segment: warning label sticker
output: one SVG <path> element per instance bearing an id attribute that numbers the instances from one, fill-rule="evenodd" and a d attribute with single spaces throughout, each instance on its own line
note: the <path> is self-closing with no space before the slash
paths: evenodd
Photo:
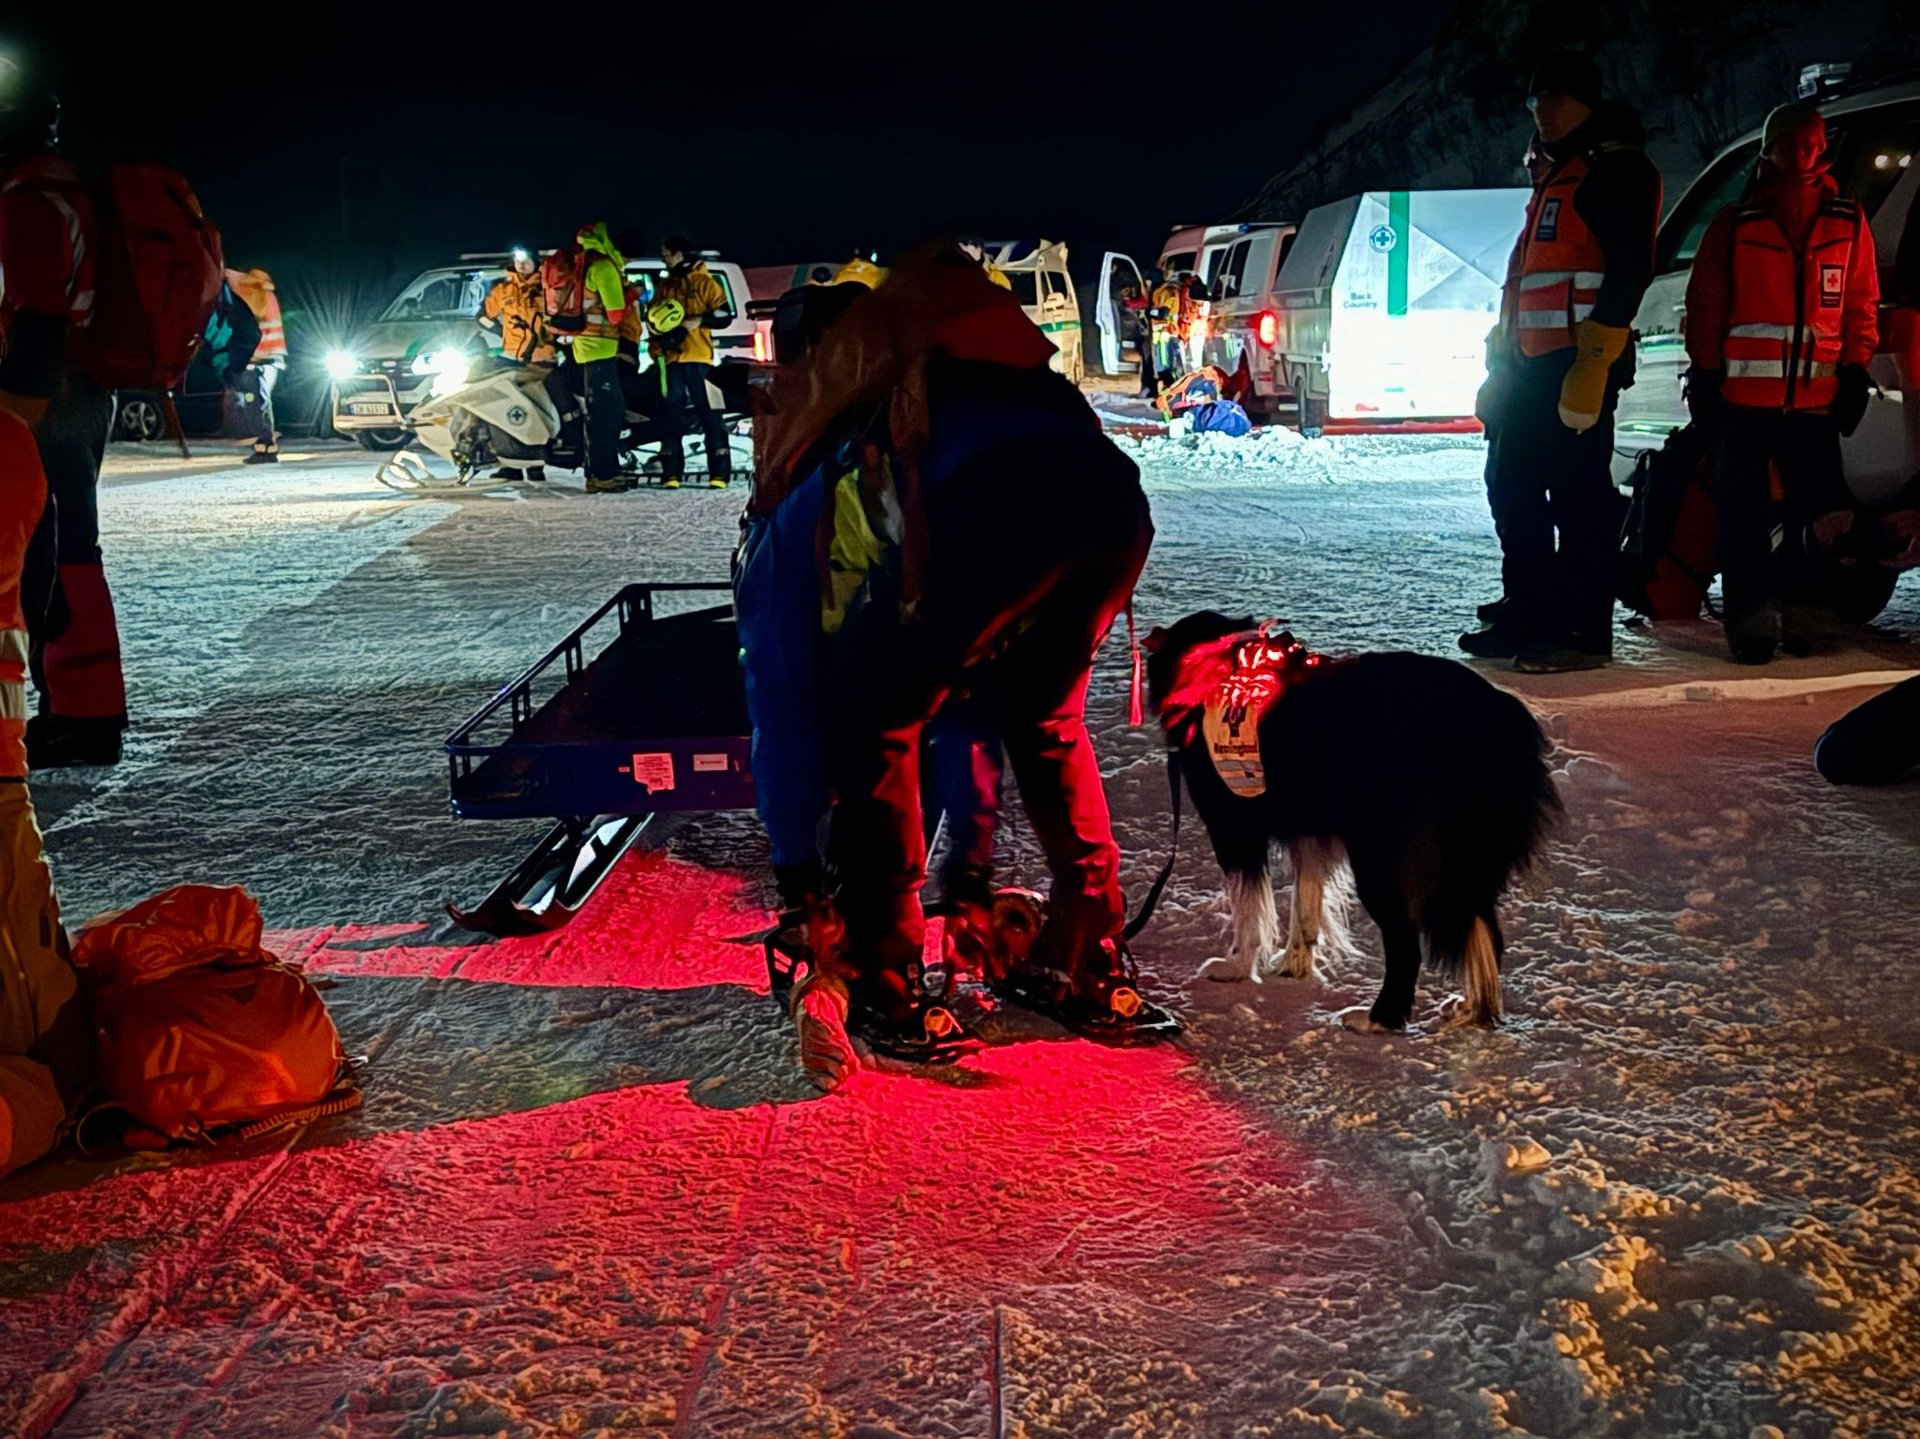
<path id="1" fill-rule="evenodd" d="M 675 770 L 671 752 L 642 753 L 632 755 L 631 773 L 635 783 L 643 786 L 651 793 L 671 792 L 675 787 Z"/>
<path id="2" fill-rule="evenodd" d="M 725 773 L 729 767 L 728 755 L 721 753 L 697 753 L 693 756 L 692 767 L 695 773 Z"/>

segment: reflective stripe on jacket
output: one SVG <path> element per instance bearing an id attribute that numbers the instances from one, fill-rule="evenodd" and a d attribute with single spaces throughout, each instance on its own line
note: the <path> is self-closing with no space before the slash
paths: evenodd
<path id="1" fill-rule="evenodd" d="M 1574 196 L 1591 171 L 1586 156 L 1578 154 L 1547 173 L 1534 189 L 1527 206 L 1525 227 L 1511 257 L 1503 302 L 1503 317 L 1509 338 L 1526 357 L 1545 355 L 1574 345 L 1574 326 L 1591 315 L 1605 276 L 1606 255 L 1593 231 L 1576 209 Z"/>
<path id="2" fill-rule="evenodd" d="M 79 172 L 66 160 L 51 154 L 32 157 L 7 171 L 0 183 L 0 337 L 4 337 L 12 314 L 22 310 L 50 316 L 65 315 L 73 329 L 88 324 L 94 304 L 93 203 Z"/>
<path id="3" fill-rule="evenodd" d="M 1764 204 L 1736 207 L 1731 222 L 1729 303 L 1720 347 L 1726 400 L 1742 407 L 1817 411 L 1833 404 L 1841 365 L 1866 363 L 1877 339 L 1877 283 L 1871 236 L 1858 203 L 1845 197 L 1830 196 L 1820 202 L 1803 248 L 1797 249 L 1771 211 Z M 1859 314 L 1864 288 L 1867 336 L 1848 321 Z"/>
<path id="4" fill-rule="evenodd" d="M 251 357 L 251 363 L 258 365 L 285 360 L 288 354 L 281 309 L 273 283 L 267 272 L 258 269 L 244 273 L 229 269 L 224 272 L 229 286 L 244 302 L 257 321 L 260 332 L 260 339 Z"/>

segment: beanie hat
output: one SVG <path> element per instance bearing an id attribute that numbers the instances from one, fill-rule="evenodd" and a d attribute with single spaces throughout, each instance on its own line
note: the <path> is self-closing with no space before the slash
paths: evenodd
<path id="1" fill-rule="evenodd" d="M 1597 107 L 1602 100 L 1603 82 L 1597 63 L 1589 56 L 1579 51 L 1563 50 L 1550 55 L 1536 68 L 1528 87 L 1528 96 L 1548 92 L 1564 95 L 1592 108 Z"/>
<path id="2" fill-rule="evenodd" d="M 1767 116 L 1763 130 L 1762 153 L 1772 150 L 1778 142 L 1788 139 L 1815 121 L 1823 121 L 1824 117 L 1817 105 L 1804 101 L 1794 101 L 1777 106 Z"/>

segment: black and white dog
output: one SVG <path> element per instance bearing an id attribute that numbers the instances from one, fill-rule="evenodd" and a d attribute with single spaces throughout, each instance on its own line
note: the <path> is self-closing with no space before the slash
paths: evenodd
<path id="1" fill-rule="evenodd" d="M 1465 998 L 1451 1022 L 1493 1025 L 1502 1015 L 1499 968 L 1504 943 L 1495 908 L 1513 878 L 1537 856 L 1560 807 L 1544 758 L 1548 743 L 1527 707 L 1460 663 L 1402 652 L 1323 660 L 1286 637 L 1209 610 L 1153 632 L 1146 639 L 1149 694 L 1225 877 L 1232 919 L 1230 952 L 1204 968 L 1214 978 L 1313 977 L 1316 946 L 1340 940 L 1339 904 L 1349 868 L 1353 892 L 1381 930 L 1387 974 L 1372 1007 L 1340 1016 L 1351 1028 L 1399 1030 L 1411 1015 L 1421 957 L 1450 982 L 1464 977 Z M 1268 865 L 1270 843 L 1285 845 L 1295 878 L 1291 920 L 1283 952 Z"/>

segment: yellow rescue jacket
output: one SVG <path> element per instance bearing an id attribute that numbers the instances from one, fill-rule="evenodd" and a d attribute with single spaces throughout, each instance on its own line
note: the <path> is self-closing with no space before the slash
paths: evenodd
<path id="1" fill-rule="evenodd" d="M 652 303 L 670 299 L 678 301 L 688 319 L 699 318 L 703 324 L 685 327 L 676 350 L 668 352 L 658 335 L 649 340 L 649 353 L 673 363 L 695 363 L 711 365 L 715 362 L 715 352 L 710 332 L 704 323 L 708 317 L 727 308 L 726 292 L 704 264 L 696 260 L 691 265 L 664 275 L 656 286 Z"/>
<path id="2" fill-rule="evenodd" d="M 500 333 L 503 357 L 522 363 L 553 363 L 557 355 L 546 325 L 543 283 L 537 271 L 527 276 L 511 273 L 494 283 L 483 302 L 481 318 Z"/>

